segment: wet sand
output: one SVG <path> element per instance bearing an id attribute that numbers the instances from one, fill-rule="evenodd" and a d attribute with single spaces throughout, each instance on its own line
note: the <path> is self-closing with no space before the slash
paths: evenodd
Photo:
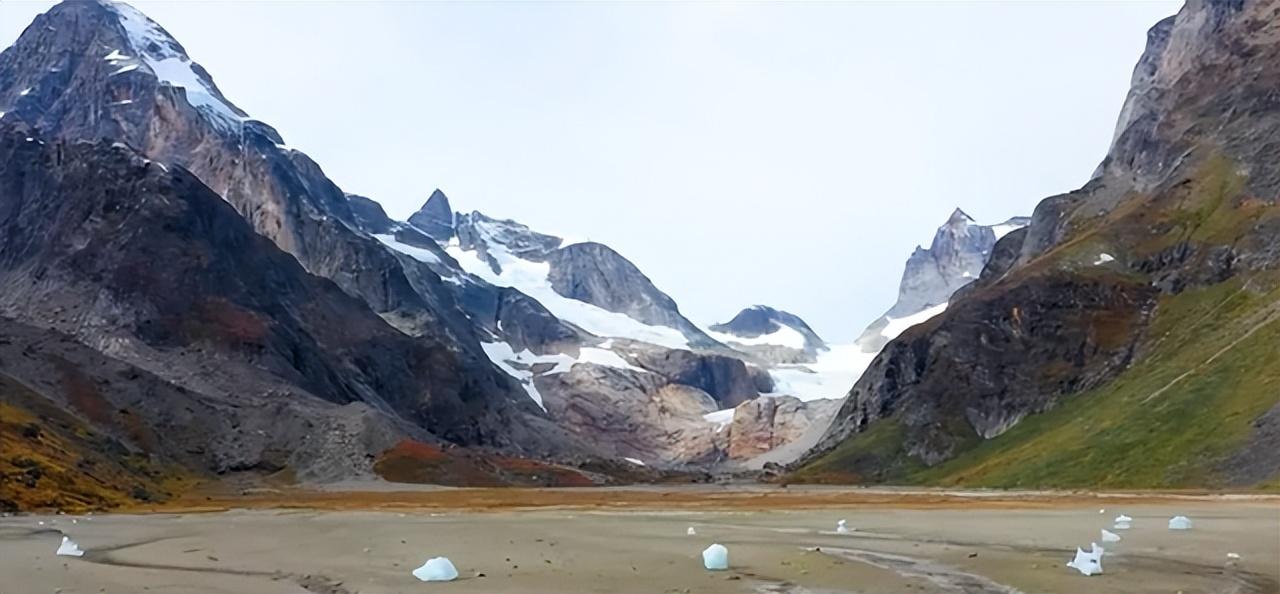
<path id="1" fill-rule="evenodd" d="M 762 506 L 760 490 L 652 489 L 612 491 L 501 490 L 503 505 L 484 505 L 486 490 L 315 494 L 309 509 L 270 509 L 271 496 L 247 497 L 249 509 L 196 513 L 117 514 L 94 516 L 19 516 L 0 519 L 0 593 L 53 592 L 262 592 L 657 593 L 676 592 L 1015 593 L 1280 593 L 1280 499 L 1254 497 L 1037 495 L 912 493 L 840 489 L 790 490 L 791 506 L 777 498 Z M 1133 527 L 1107 549 L 1103 576 L 1085 577 L 1064 566 L 1078 546 L 1088 547 L 1120 512 L 1135 517 Z M 462 576 L 453 583 L 420 583 L 409 572 L 428 558 L 441 554 L 453 560 Z M 701 568 L 700 551 L 714 541 L 729 547 L 731 571 L 707 572 Z M 88 551 L 83 558 L 57 557 L 53 554 L 64 532 Z M 1167 520 L 1174 514 L 1188 515 L 1196 523 L 1190 532 L 1168 531 Z M 370 500 L 382 501 L 378 509 L 349 509 L 324 502 Z M 623 509 L 583 502 L 610 493 Z M 833 532 L 839 518 L 857 530 L 846 535 Z M 442 501 L 469 503 L 449 509 Z M 539 505 L 556 500 L 568 507 Z"/>

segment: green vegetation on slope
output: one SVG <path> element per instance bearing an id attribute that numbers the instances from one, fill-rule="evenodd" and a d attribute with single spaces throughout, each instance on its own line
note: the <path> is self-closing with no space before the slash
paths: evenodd
<path id="1" fill-rule="evenodd" d="M 955 458 L 928 469 L 903 449 L 903 428 L 897 418 L 881 420 L 793 474 L 790 479 L 805 482 L 880 482 L 1002 488 L 1166 488 L 1252 485 L 1261 489 L 1280 489 L 1280 476 L 1251 477 L 1246 470 L 1250 456 L 1265 460 L 1276 452 L 1248 446 L 1257 419 L 1280 400 L 1280 289 L 1258 290 L 1256 284 L 1235 280 L 1209 288 L 1190 291 L 1163 299 L 1155 316 L 1142 360 L 1106 386 L 1068 398 L 1051 412 L 1029 416 L 1007 432 L 989 441 L 974 440 Z M 1244 474 L 1227 474 L 1225 467 Z"/>
<path id="2" fill-rule="evenodd" d="M 1252 434 L 1254 421 L 1280 400 L 1280 312 L 1280 291 L 1257 292 L 1238 280 L 1163 299 L 1149 332 L 1147 352 L 1140 362 L 1107 386 L 1072 397 L 1048 413 L 1030 416 L 1004 434 L 934 468 L 910 475 L 912 482 L 1000 487 L 1185 487 L 1236 484 L 1240 479 L 1215 472 L 1222 461 L 1245 446 Z M 1256 452 L 1260 456 L 1273 456 L 1275 452 Z"/>
<path id="3" fill-rule="evenodd" d="M 52 405 L 10 377 L 0 374 L 0 511 L 55 509 L 69 512 L 110 508 L 165 499 L 178 490 L 185 488 L 191 480 L 184 473 L 150 461 L 146 455 L 130 452 L 114 440 L 93 432 L 83 422 Z"/>

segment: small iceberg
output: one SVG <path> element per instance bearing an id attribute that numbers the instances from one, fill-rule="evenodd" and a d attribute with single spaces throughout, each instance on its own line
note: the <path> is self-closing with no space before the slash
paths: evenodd
<path id="1" fill-rule="evenodd" d="M 1175 516 L 1168 521 L 1168 529 L 1173 530 L 1190 530 L 1192 527 L 1192 523 L 1190 519 L 1185 516 Z"/>
<path id="2" fill-rule="evenodd" d="M 692 526 L 689 526 L 687 529 L 686 534 L 690 536 L 694 536 L 697 535 L 696 529 Z"/>
<path id="3" fill-rule="evenodd" d="M 848 533 L 852 530 L 847 526 L 846 520 L 842 519 L 837 522 L 836 532 L 843 534 Z"/>
<path id="4" fill-rule="evenodd" d="M 412 574 L 418 579 L 425 582 L 432 581 L 453 581 L 458 577 L 458 573 L 455 567 L 449 559 L 444 557 L 436 557 L 428 560 L 420 567 L 412 571 Z"/>
<path id="5" fill-rule="evenodd" d="M 1114 523 L 1131 523 L 1134 519 L 1124 514 L 1121 514 L 1115 518 Z"/>
<path id="6" fill-rule="evenodd" d="M 728 569 L 728 552 L 726 547 L 718 543 L 711 545 L 703 551 L 702 556 L 705 569 L 715 571 Z"/>
<path id="7" fill-rule="evenodd" d="M 1078 548 L 1074 559 L 1066 565 L 1075 569 L 1085 576 L 1090 576 L 1103 573 L 1101 561 L 1105 550 L 1096 543 L 1092 543 L 1092 549 L 1089 553 Z"/>
<path id="8" fill-rule="evenodd" d="M 1102 528 L 1101 533 L 1101 538 L 1104 543 L 1119 542 L 1121 539 L 1120 535 Z"/>
<path id="9" fill-rule="evenodd" d="M 83 556 L 84 552 L 76 543 L 63 535 L 61 543 L 55 554 L 61 556 L 70 556 L 79 557 Z"/>
<path id="10" fill-rule="evenodd" d="M 1227 552 L 1227 558 L 1231 559 L 1236 560 L 1240 559 L 1242 557 L 1238 554 L 1233 552 L 1229 552 L 1228 554 Z"/>

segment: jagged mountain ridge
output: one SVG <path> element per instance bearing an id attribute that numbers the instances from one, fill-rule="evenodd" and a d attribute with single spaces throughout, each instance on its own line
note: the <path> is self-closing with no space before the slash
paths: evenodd
<path id="1" fill-rule="evenodd" d="M 573 452 L 555 449 L 573 441 L 545 421 L 522 399 L 492 400 L 469 384 L 456 352 L 430 340 L 404 335 L 329 281 L 305 273 L 294 259 L 257 234 L 223 200 L 186 171 L 149 161 L 120 143 L 44 141 L 3 122 L 0 140 L 0 278 L 2 315 L 74 337 L 79 342 L 160 379 L 185 397 L 160 399 L 125 392 L 118 394 L 139 425 L 182 445 L 181 452 L 200 452 L 198 468 L 213 472 L 291 468 L 306 478 L 329 479 L 369 473 L 369 460 L 401 439 L 492 445 L 546 456 Z M 113 425 L 99 415 L 114 409 L 91 394 L 66 402 L 93 422 Z M 167 448 L 156 448 L 156 455 L 173 457 Z"/>
<path id="2" fill-rule="evenodd" d="M 378 226 L 398 226 L 393 236 L 377 236 L 400 253 L 429 261 L 443 277 L 451 279 L 460 303 L 487 333 L 485 348 L 495 363 L 519 380 L 551 416 L 610 455 L 642 460 L 655 465 L 678 463 L 714 464 L 735 453 L 754 451 L 761 445 L 747 447 L 703 416 L 722 409 L 744 405 L 775 389 L 768 370 L 758 365 L 755 357 L 714 341 L 680 314 L 677 305 L 630 262 L 602 243 L 573 243 L 533 230 L 518 222 L 493 218 L 478 212 L 453 213 L 447 196 L 437 188 L 407 223 L 379 220 Z M 737 434 L 759 440 L 764 435 L 791 436 L 813 420 L 806 403 L 784 408 L 787 414 L 746 416 L 771 425 L 751 428 L 747 423 Z M 496 319 L 492 305 L 498 292 L 520 302 L 525 315 Z M 411 238 L 431 237 L 446 254 L 426 253 Z M 764 441 L 770 447 L 785 440 L 783 436 Z"/>
<path id="3" fill-rule="evenodd" d="M 501 242 L 504 251 L 555 262 L 551 290 L 574 294 L 571 303 L 598 302 L 614 321 L 658 330 L 644 342 L 608 341 L 560 319 L 535 298 L 515 288 L 478 280 L 429 234 L 414 225 L 391 221 L 373 200 L 344 193 L 306 155 L 287 146 L 275 129 L 250 117 L 223 96 L 211 78 L 164 29 L 124 3 L 66 1 L 37 18 L 20 39 L 0 57 L 0 106 L 6 122 L 57 145 L 106 138 L 131 148 L 159 166 L 188 171 L 238 212 L 253 228 L 302 265 L 306 272 L 331 280 L 397 330 L 457 358 L 458 393 L 475 407 L 451 418 L 453 429 L 432 421 L 427 428 L 458 444 L 494 447 L 531 456 L 577 459 L 601 450 L 547 423 L 549 415 L 534 406 L 543 404 L 539 384 L 589 374 L 591 366 L 615 368 L 629 374 L 648 374 L 646 397 L 666 394 L 665 385 L 679 385 L 706 395 L 699 405 L 711 410 L 752 399 L 770 387 L 768 374 L 743 362 L 740 355 L 716 343 L 681 316 L 671 300 L 622 257 L 602 246 L 560 248 L 560 240 L 525 232 L 475 213 L 454 218 L 442 192 L 421 214 L 445 213 L 434 228 L 420 216 L 416 220 L 430 232 L 458 241 L 468 259 L 481 252 L 493 274 L 502 274 L 490 250 L 492 231 L 516 231 L 514 240 Z M 659 346 L 668 337 L 685 346 L 703 345 L 718 352 L 673 351 Z M 626 417 L 606 410 L 610 426 L 631 427 Z M 564 378 L 548 378 L 547 365 L 560 369 L 570 367 Z M 379 377 L 367 396 L 379 396 L 387 379 Z M 590 393 L 591 381 L 576 380 L 571 389 Z M 629 285 L 630 295 L 604 290 L 621 282 Z M 290 442 L 288 459 L 309 446 Z M 401 436 L 424 440 L 433 434 L 409 432 Z M 699 430 L 711 425 L 692 414 Z M 387 414 L 411 417 L 406 410 L 390 410 Z M 528 246 L 517 246 L 521 237 L 532 238 Z M 370 464 L 364 461 L 357 471 L 368 473 Z M 566 358 L 582 364 L 577 372 Z M 133 360 L 145 365 L 150 354 Z"/>
<path id="4" fill-rule="evenodd" d="M 271 127 L 249 118 L 221 95 L 208 73 L 187 58 L 180 45 L 154 23 L 124 3 L 67 1 L 38 16 L 15 43 L 0 55 L 0 123 L 13 134 L 55 147 L 58 167 L 69 167 L 68 157 L 91 158 L 68 148 L 83 140 L 106 139 L 132 149 L 160 168 L 189 172 L 263 236 L 302 265 L 306 273 L 329 279 L 373 313 L 393 336 L 402 336 L 454 363 L 440 363 L 439 371 L 457 375 L 439 383 L 437 405 L 444 405 L 451 390 L 463 405 L 450 412 L 378 406 L 383 414 L 403 417 L 410 427 L 397 435 L 422 439 L 437 437 L 465 445 L 493 447 L 527 455 L 580 457 L 588 454 L 581 443 L 546 421 L 545 414 L 529 403 L 520 387 L 488 360 L 473 326 L 446 285 L 427 265 L 397 256 L 363 231 L 348 199 L 308 157 L 288 147 Z M 271 370 L 287 385 L 341 399 L 375 403 L 421 374 L 381 369 L 380 357 L 358 359 L 365 388 L 332 390 L 346 372 L 327 372 L 308 380 L 312 364 L 298 352 Z M 100 330 L 115 324 L 106 310 L 89 308 L 77 327 L 63 329 L 96 348 L 105 348 Z M 209 381 L 202 372 L 170 380 L 193 389 L 217 392 L 232 377 Z M 9 313 L 48 328 L 57 317 L 35 315 L 34 303 L 11 302 Z M 377 324 L 356 312 L 340 318 L 368 327 L 364 331 L 332 321 L 333 330 L 363 336 Z M 193 270 L 196 279 L 160 278 L 153 290 L 162 291 L 175 282 L 214 282 Z M 347 471 L 366 474 L 371 468 L 365 451 L 347 444 L 361 462 Z M 315 324 L 290 340 L 314 338 L 325 326 Z M 313 444 L 288 442 L 296 449 L 282 456 L 294 460 Z M 154 353 L 134 353 L 125 359 L 145 367 Z M 340 341 L 319 347 L 319 358 L 334 355 L 327 348 L 345 348 Z M 10 167 L 38 168 L 42 162 L 15 160 Z M 37 201 L 42 197 L 11 194 L 4 199 Z M 326 376 L 328 384 L 296 384 Z M 104 166 L 101 175 L 124 175 Z M 309 300 L 321 293 L 306 289 Z M 11 169 L 11 175 L 36 175 Z M 239 462 L 226 468 L 253 467 Z M 180 344 L 191 336 L 175 335 Z M 403 341 L 389 337 L 387 345 Z M 175 249 L 176 243 L 155 250 Z"/>
<path id="5" fill-rule="evenodd" d="M 1270 386 L 1276 379 L 1276 322 L 1280 171 L 1274 158 L 1280 133 L 1280 106 L 1273 97 L 1280 80 L 1280 3 L 1193 1 L 1152 29 L 1119 119 L 1113 143 L 1095 177 L 1079 190 L 1040 201 L 1027 229 L 1002 237 L 980 279 L 957 295 L 946 312 L 891 341 L 852 390 L 829 431 L 795 473 L 801 479 L 917 482 L 1018 487 L 1073 486 L 1105 487 L 1254 486 L 1280 477 L 1280 457 L 1273 446 L 1280 431 L 1280 403 Z"/>
<path id="6" fill-rule="evenodd" d="M 995 225 L 979 225 L 963 210 L 956 208 L 945 223 L 937 229 L 929 248 L 917 247 L 908 259 L 900 282 L 898 298 L 886 313 L 869 325 L 855 342 L 865 353 L 878 353 L 889 341 L 907 328 L 933 317 L 944 309 L 954 293 L 978 278 L 989 259 L 998 239 L 1008 233 L 1026 226 L 1030 221 L 1030 217 L 1015 217 Z"/>

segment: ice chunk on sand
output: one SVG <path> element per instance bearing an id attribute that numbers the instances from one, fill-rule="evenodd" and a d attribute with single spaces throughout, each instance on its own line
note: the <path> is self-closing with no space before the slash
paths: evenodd
<path id="1" fill-rule="evenodd" d="M 690 536 L 693 536 L 697 534 L 696 530 L 693 526 L 689 526 L 687 529 L 686 534 Z"/>
<path id="2" fill-rule="evenodd" d="M 720 544 L 713 544 L 702 552 L 704 567 L 708 570 L 728 570 L 728 552 L 726 547 Z"/>
<path id="3" fill-rule="evenodd" d="M 1101 531 L 1101 538 L 1104 543 L 1113 542 L 1119 542 L 1122 538 L 1117 534 L 1113 532 L 1103 529 Z"/>
<path id="4" fill-rule="evenodd" d="M 452 581 L 458 577 L 458 573 L 455 567 L 450 560 L 444 557 L 436 557 L 428 560 L 423 565 L 412 572 L 413 576 L 422 581 Z"/>
<path id="5" fill-rule="evenodd" d="M 1078 548 L 1074 559 L 1065 565 L 1076 569 L 1085 576 L 1091 576 L 1095 574 L 1101 574 L 1103 570 L 1101 562 L 1104 551 L 1105 550 L 1096 543 L 1092 543 L 1092 550 L 1088 553 Z"/>
<path id="6" fill-rule="evenodd" d="M 1193 527 L 1191 521 L 1185 516 L 1175 516 L 1168 521 L 1168 529 L 1173 530 L 1189 530 Z"/>
<path id="7" fill-rule="evenodd" d="M 841 534 L 851 532 L 847 525 L 846 520 L 842 519 L 837 522 L 836 532 Z"/>
<path id="8" fill-rule="evenodd" d="M 1100 515 L 1105 513 L 1105 508 L 1101 508 L 1098 513 L 1100 514 Z"/>
<path id="9" fill-rule="evenodd" d="M 1231 552 L 1227 553 L 1227 558 L 1237 560 L 1241 558 L 1239 554 Z"/>
<path id="10" fill-rule="evenodd" d="M 61 556 L 68 556 L 81 557 L 84 553 L 75 542 L 71 540 L 67 537 L 63 535 L 61 543 L 55 554 Z"/>

